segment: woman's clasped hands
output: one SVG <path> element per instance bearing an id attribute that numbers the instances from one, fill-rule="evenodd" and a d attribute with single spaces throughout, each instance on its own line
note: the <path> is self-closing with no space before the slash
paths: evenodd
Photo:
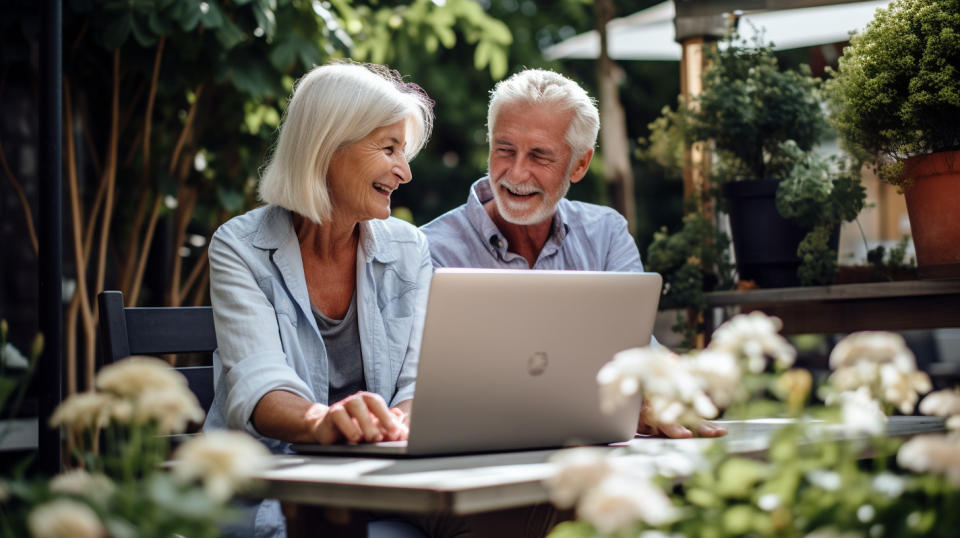
<path id="1" fill-rule="evenodd" d="M 307 417 L 313 424 L 313 434 L 317 442 L 324 444 L 343 442 L 354 444 L 365 442 L 400 441 L 407 439 L 409 431 L 407 413 L 399 407 L 389 408 L 382 397 L 375 393 L 360 391 L 328 406 L 317 404 L 311 407 Z"/>

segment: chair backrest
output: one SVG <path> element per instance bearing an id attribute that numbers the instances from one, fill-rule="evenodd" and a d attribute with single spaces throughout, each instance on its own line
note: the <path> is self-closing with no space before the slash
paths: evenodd
<path id="1" fill-rule="evenodd" d="M 161 354 L 213 352 L 217 347 L 212 308 L 208 306 L 196 307 L 124 307 L 122 292 L 108 290 L 100 293 L 98 297 L 100 312 L 100 338 L 103 363 L 108 364 L 136 354 L 155 355 Z M 208 411 L 213 399 L 213 365 L 176 368 L 186 378 L 190 388 L 197 397 L 204 411 Z"/>

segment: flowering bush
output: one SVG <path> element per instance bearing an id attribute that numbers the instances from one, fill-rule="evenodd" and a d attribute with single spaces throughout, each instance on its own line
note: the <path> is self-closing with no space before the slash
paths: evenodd
<path id="1" fill-rule="evenodd" d="M 171 434 L 182 433 L 190 422 L 201 422 L 204 416 L 184 377 L 160 359 L 133 357 L 102 368 L 95 381 L 97 390 L 74 395 L 64 400 L 51 417 L 50 426 L 63 428 L 75 467 L 45 482 L 20 478 L 0 483 L 0 536 L 47 538 L 123 537 L 220 536 L 220 526 L 235 515 L 227 503 L 235 491 L 247 487 L 251 475 L 266 465 L 268 452 L 260 443 L 242 432 L 216 432 L 189 438 L 176 449 L 168 470 L 162 463 L 170 457 Z"/>
<path id="2" fill-rule="evenodd" d="M 876 332 L 854 333 L 837 344 L 830 356 L 831 374 L 816 391 L 811 373 L 793 367 L 795 351 L 779 333 L 780 320 L 757 313 L 735 317 L 717 329 L 706 351 L 680 357 L 662 348 L 639 348 L 619 353 L 597 374 L 604 406 L 611 409 L 639 391 L 651 403 L 653 419 L 693 426 L 716 415 L 718 407 L 726 408 L 726 418 L 774 417 L 783 424 L 764 446 L 739 447 L 738 452 L 763 452 L 762 459 L 734 454 L 725 440 L 641 440 L 614 451 L 592 448 L 564 450 L 555 457 L 557 472 L 547 483 L 553 502 L 561 508 L 575 507 L 579 520 L 556 526 L 551 537 L 626 536 L 646 538 L 756 536 L 816 537 L 954 536 L 960 520 L 960 390 L 942 390 L 920 397 L 932 389 L 929 378 L 916 368 L 915 358 L 898 335 Z M 926 415 L 945 417 L 948 433 L 920 435 L 905 442 L 884 436 L 889 412 L 912 413 L 915 409 Z M 822 405 L 809 403 L 814 393 L 824 400 Z"/>

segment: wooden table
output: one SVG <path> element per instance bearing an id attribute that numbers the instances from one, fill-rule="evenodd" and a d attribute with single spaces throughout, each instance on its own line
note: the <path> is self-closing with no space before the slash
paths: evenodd
<path id="1" fill-rule="evenodd" d="M 910 281 L 885 282 L 841 285 L 714 292 L 706 293 L 708 307 L 738 307 L 741 312 L 759 310 L 778 317 L 784 322 L 783 334 L 821 333 L 843 333 L 865 330 L 897 330 L 960 327 L 960 280 L 916 280 Z"/>
<path id="2" fill-rule="evenodd" d="M 263 497 L 280 499 L 284 503 L 289 526 L 303 528 L 305 519 L 318 517 L 321 512 L 310 510 L 311 506 L 376 512 L 380 511 L 461 516 L 488 513 L 501 517 L 515 517 L 519 508 L 548 504 L 550 498 L 542 481 L 555 473 L 554 465 L 547 461 L 561 449 L 409 459 L 360 458 L 323 456 L 275 456 L 275 468 L 259 474 L 265 486 Z M 726 443 L 730 452 L 751 455 L 764 454 L 774 430 L 788 423 L 789 419 L 759 419 L 748 421 L 717 421 L 728 427 L 730 434 L 719 441 Z M 898 417 L 891 417 L 887 433 L 892 436 L 907 436 L 925 432 L 943 431 L 944 419 L 929 417 Z M 641 438 L 629 442 L 660 447 L 665 451 L 691 444 L 705 445 L 714 441 L 707 439 L 672 440 Z M 551 519 L 551 523 L 572 515 L 567 513 Z"/>

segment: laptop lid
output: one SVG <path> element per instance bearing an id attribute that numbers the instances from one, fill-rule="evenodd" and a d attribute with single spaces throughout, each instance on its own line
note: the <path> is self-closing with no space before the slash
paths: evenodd
<path id="1" fill-rule="evenodd" d="M 513 450 L 614 442 L 632 438 L 639 416 L 640 398 L 610 415 L 601 411 L 596 372 L 620 350 L 649 344 L 663 280 L 657 273 L 459 269 L 437 269 L 431 282 L 406 456 Z M 294 445 L 295 450 L 310 452 L 403 453 L 403 447 L 362 445 L 321 448 L 313 445 Z"/>

